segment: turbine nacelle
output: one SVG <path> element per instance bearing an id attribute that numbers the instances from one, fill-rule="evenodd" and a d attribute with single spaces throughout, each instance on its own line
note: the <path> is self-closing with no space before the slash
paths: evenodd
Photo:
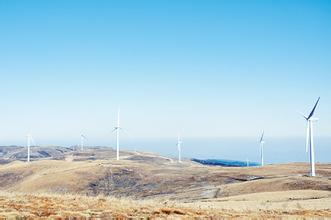
<path id="1" fill-rule="evenodd" d="M 114 127 L 114 130 L 113 128 L 112 133 L 116 131 L 117 130 L 121 130 L 123 128 L 119 127 Z"/>

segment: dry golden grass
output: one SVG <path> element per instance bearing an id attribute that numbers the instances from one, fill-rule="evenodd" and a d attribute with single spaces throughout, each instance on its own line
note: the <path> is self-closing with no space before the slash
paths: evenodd
<path id="1" fill-rule="evenodd" d="M 201 218 L 216 219 L 223 218 L 240 219 L 244 218 L 267 219 L 279 219 L 318 218 L 316 217 L 331 218 L 331 201 L 329 192 L 321 191 L 290 191 L 288 192 L 273 192 L 270 194 L 261 193 L 244 196 L 238 196 L 225 198 L 221 200 L 211 200 L 202 202 L 184 203 L 173 201 L 163 202 L 159 200 L 136 200 L 127 198 L 123 199 L 100 196 L 92 197 L 73 195 L 39 194 L 30 194 L 12 193 L 0 192 L 0 219 L 89 219 L 107 219 L 111 218 L 120 219 L 139 218 L 166 219 L 184 219 Z"/>
<path id="2" fill-rule="evenodd" d="M 310 167 L 305 163 L 298 163 L 278 165 L 270 165 L 263 167 L 244 167 L 238 168 L 205 166 L 187 161 L 180 164 L 154 155 L 140 155 L 128 156 L 119 161 L 101 159 L 89 160 L 80 156 L 79 161 L 74 161 L 75 157 L 71 156 L 66 160 L 45 160 L 35 161 L 29 164 L 16 161 L 0 166 L 0 218 L 13 219 L 103 219 L 116 218 L 120 219 L 135 218 L 159 218 L 182 219 L 202 218 L 217 219 L 224 217 L 237 219 L 248 218 L 263 219 L 296 218 L 331 218 L 331 164 L 317 164 L 318 177 L 313 178 L 305 176 Z M 252 181 L 251 177 L 260 177 Z"/>
<path id="3" fill-rule="evenodd" d="M 169 203 L 165 204 L 158 201 L 146 200 L 139 200 L 113 198 L 101 196 L 93 197 L 75 195 L 35 194 L 5 193 L 3 191 L 0 195 L 0 218 L 40 218 L 63 219 L 74 218 L 78 219 L 97 218 L 115 218 L 120 219 L 133 218 L 142 218 L 153 217 L 157 218 L 172 217 L 179 217 L 183 218 L 188 217 L 195 217 L 203 215 L 203 212 L 194 210 L 189 208 L 176 208 L 175 203 Z"/>
<path id="4" fill-rule="evenodd" d="M 158 164 L 154 162 L 124 160 L 119 161 L 109 160 L 82 161 L 46 160 L 33 162 L 29 164 L 22 162 L 14 162 L 4 165 L 0 165 L 0 190 L 11 192 L 40 193 L 78 193 L 83 195 L 102 194 L 109 192 L 113 195 L 121 196 L 150 197 L 161 197 L 167 199 L 199 200 L 205 198 L 214 198 L 261 192 L 309 189 L 331 191 L 331 164 L 317 164 L 317 171 L 319 177 L 312 178 L 304 176 L 309 168 L 307 164 L 302 163 L 281 165 L 271 165 L 263 167 L 236 168 L 232 167 L 212 167 L 186 162 L 181 164 L 166 162 Z M 112 188 L 107 189 L 101 183 L 108 177 Z M 259 180 L 246 181 L 251 176 L 258 176 L 263 178 Z M 113 175 L 108 176 L 109 171 Z"/>

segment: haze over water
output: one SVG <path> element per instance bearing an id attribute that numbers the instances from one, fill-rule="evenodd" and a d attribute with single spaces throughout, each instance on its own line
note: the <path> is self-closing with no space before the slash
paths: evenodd
<path id="1" fill-rule="evenodd" d="M 189 158 L 212 159 L 220 159 L 239 160 L 246 161 L 246 157 L 251 161 L 260 162 L 259 155 L 260 150 L 258 140 L 250 138 L 209 138 L 189 138 L 187 139 L 183 139 L 182 151 L 183 157 Z M 277 163 L 300 162 L 305 162 L 309 161 L 309 155 L 305 150 L 305 138 L 271 138 L 266 141 L 264 153 L 265 163 Z M 176 139 L 142 140 L 132 140 L 122 141 L 126 149 L 134 150 L 136 148 L 137 150 L 153 152 L 172 157 L 177 157 Z M 316 141 L 316 161 L 321 162 L 330 162 L 330 156 L 331 138 L 318 138 Z"/>

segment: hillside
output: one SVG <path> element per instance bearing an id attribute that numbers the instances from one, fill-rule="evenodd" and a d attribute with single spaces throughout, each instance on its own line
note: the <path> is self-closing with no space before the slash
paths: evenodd
<path id="1" fill-rule="evenodd" d="M 93 148 L 83 152 L 67 151 L 62 152 L 62 159 L 49 157 L 45 158 L 37 158 L 29 164 L 23 161 L 8 161 L 0 166 L 0 191 L 2 191 L 2 203 L 9 200 L 13 201 L 26 199 L 37 200 L 36 205 L 45 197 L 47 201 L 55 203 L 60 198 L 56 195 L 76 195 L 83 200 L 90 201 L 96 201 L 98 197 L 115 200 L 120 197 L 124 201 L 134 201 L 129 204 L 146 204 L 140 201 L 153 203 L 152 209 L 147 208 L 145 216 L 163 216 L 162 208 L 175 208 L 191 217 L 197 215 L 209 216 L 226 215 L 245 215 L 248 210 L 250 214 L 301 215 L 330 215 L 331 205 L 331 164 L 317 164 L 317 177 L 313 178 L 306 175 L 309 169 L 308 163 L 297 163 L 277 165 L 270 165 L 263 167 L 226 167 L 206 166 L 190 161 L 179 163 L 168 158 L 153 154 L 140 152 L 122 152 L 120 161 L 114 160 L 114 151 L 102 148 Z M 128 210 L 122 210 L 116 211 L 114 207 L 109 207 L 111 215 L 134 215 Z M 76 209 L 83 210 L 79 204 L 64 208 L 70 212 Z M 68 203 L 74 197 L 68 196 Z M 137 210 L 137 216 L 144 215 Z M 92 205 L 89 209 L 99 209 Z M 21 212 L 14 208 L 13 212 Z M 133 210 L 141 208 L 134 206 Z M 61 201 L 61 205 L 67 201 Z M 27 209 L 26 213 L 32 212 Z"/>

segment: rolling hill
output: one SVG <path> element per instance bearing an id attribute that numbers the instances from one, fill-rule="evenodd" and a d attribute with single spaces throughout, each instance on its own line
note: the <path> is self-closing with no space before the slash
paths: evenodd
<path id="1" fill-rule="evenodd" d="M 114 151 L 110 149 L 101 147 L 88 149 L 83 152 L 56 147 L 43 150 L 48 153 L 48 157 L 43 156 L 37 157 L 29 164 L 22 160 L 14 160 L 12 156 L 3 156 L 3 163 L 0 167 L 0 189 L 3 198 L 0 203 L 12 199 L 11 201 L 27 199 L 29 204 L 35 200 L 40 202 L 44 198 L 52 203 L 57 203 L 58 199 L 67 200 L 60 195 L 67 195 L 69 203 L 75 196 L 83 201 L 97 201 L 97 197 L 102 197 L 109 212 L 109 216 L 147 216 L 162 217 L 167 215 L 192 217 L 201 216 L 243 216 L 248 213 L 252 216 L 265 215 L 271 217 L 273 213 L 276 216 L 331 216 L 331 164 L 317 164 L 317 177 L 313 178 L 306 175 L 309 169 L 308 163 L 298 163 L 275 165 L 269 165 L 262 167 L 223 167 L 202 165 L 189 160 L 179 163 L 169 158 L 154 154 L 142 152 L 121 152 L 121 160 L 116 162 Z M 122 200 L 134 205 L 128 207 L 127 213 L 121 206 L 119 211 L 108 204 L 116 200 Z M 78 215 L 76 209 L 80 210 L 80 204 L 73 202 L 72 210 L 68 207 L 64 208 L 73 216 Z M 143 209 L 144 202 L 155 205 L 145 207 L 147 211 L 143 214 L 139 211 L 135 213 L 128 210 Z M 17 148 L 14 153 L 7 150 L 5 155 L 21 155 Z M 17 216 L 25 215 L 17 209 L 10 207 Z M 160 211 L 162 209 L 170 209 L 169 213 Z M 98 206 L 91 205 L 90 210 Z M 79 213 L 80 218 L 86 214 Z M 34 151 L 41 151 L 37 147 Z M 105 214 L 100 211 L 100 215 Z"/>

